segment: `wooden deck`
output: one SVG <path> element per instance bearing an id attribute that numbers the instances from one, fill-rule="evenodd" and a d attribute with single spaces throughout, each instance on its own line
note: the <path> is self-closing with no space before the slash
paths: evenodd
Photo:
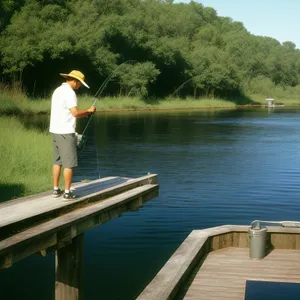
<path id="1" fill-rule="evenodd" d="M 225 299 L 238 300 L 244 300 L 245 292 L 246 280 L 264 281 L 287 282 L 300 283 L 300 250 L 295 250 L 275 249 L 267 256 L 261 260 L 251 260 L 249 257 L 249 248 L 235 248 L 231 247 L 218 250 L 209 253 L 201 267 L 194 278 L 184 298 L 187 300 L 205 300 L 216 299 L 221 300 Z"/>
<path id="2" fill-rule="evenodd" d="M 266 247 L 270 253 L 261 260 L 251 260 L 250 258 L 248 226 L 225 225 L 216 227 L 192 231 L 139 296 L 136 300 L 167 300 L 174 299 L 178 300 L 187 299 L 208 300 L 212 299 L 219 300 L 225 299 L 238 300 L 244 300 L 245 294 L 246 281 L 267 281 L 300 283 L 300 228 L 296 227 L 267 226 Z"/>
<path id="3" fill-rule="evenodd" d="M 57 198 L 52 197 L 51 191 L 31 196 L 21 198 L 1 203 L 0 204 L 0 228 L 2 228 L 15 223 L 55 210 L 73 206 L 83 201 L 85 197 L 95 193 L 100 193 L 102 191 L 133 180 L 133 179 L 121 177 L 108 177 L 90 182 L 77 184 L 73 190 L 79 197 L 73 200 L 66 200 L 61 197 Z"/>
<path id="4" fill-rule="evenodd" d="M 83 289 L 84 235 L 85 231 L 106 222 L 115 217 L 119 216 L 128 211 L 138 209 L 142 204 L 158 195 L 157 174 L 150 174 L 138 178 L 109 177 L 89 182 L 82 183 L 75 186 L 78 198 L 66 200 L 61 197 L 53 199 L 51 191 L 37 195 L 18 199 L 6 202 L 0 204 L 0 270 L 11 267 L 15 262 L 38 252 L 44 257 L 49 251 L 55 251 L 55 282 L 54 287 L 56 300 L 84 300 Z"/>
<path id="5" fill-rule="evenodd" d="M 49 251 L 60 249 L 71 243 L 74 238 L 82 234 L 87 230 L 106 222 L 113 218 L 121 215 L 127 211 L 138 209 L 144 202 L 158 196 L 157 174 L 150 174 L 145 176 L 137 178 L 115 177 L 109 177 L 93 181 L 75 185 L 75 192 L 79 197 L 71 200 L 66 200 L 61 197 L 57 198 L 52 197 L 51 191 L 41 194 L 9 201 L 0 204 L 0 269 L 9 267 L 15 262 L 38 251 L 44 255 Z"/>

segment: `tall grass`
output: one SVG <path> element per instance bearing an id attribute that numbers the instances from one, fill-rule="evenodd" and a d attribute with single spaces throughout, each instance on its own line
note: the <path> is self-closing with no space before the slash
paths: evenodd
<path id="1" fill-rule="evenodd" d="M 149 99 L 145 100 L 138 97 L 100 97 L 97 101 L 97 111 L 103 111 L 126 110 L 157 110 L 161 109 L 166 110 L 178 109 L 213 108 L 233 108 L 238 105 L 266 104 L 265 98 L 275 98 L 275 103 L 285 104 L 287 106 L 300 105 L 300 85 L 295 87 L 286 87 L 276 86 L 267 78 L 263 78 L 254 79 L 243 86 L 245 93 L 244 99 L 236 99 L 200 98 L 197 99 L 190 97 L 184 99 L 176 97 L 170 97 L 163 99 Z M 4 115 L 15 114 L 50 114 L 51 102 L 51 96 L 46 99 L 32 99 L 27 97 L 25 93 L 18 84 L 11 86 L 0 84 L 0 114 Z M 95 98 L 88 95 L 78 95 L 79 109 L 86 109 L 94 102 Z"/>
<path id="2" fill-rule="evenodd" d="M 131 109 L 139 109 L 148 107 L 150 106 L 141 99 L 142 98 L 134 97 L 102 97 L 104 98 L 99 97 L 96 103 L 97 109 L 97 110 L 101 111 L 102 110 L 118 110 L 122 109 L 126 110 Z M 84 97 L 79 97 L 79 107 L 82 108 L 86 108 L 92 105 L 93 102 L 95 98 L 88 96 L 82 96 Z"/>
<path id="3" fill-rule="evenodd" d="M 155 99 L 146 100 L 136 97 L 105 97 L 103 98 L 99 98 L 96 103 L 98 112 L 99 111 L 128 110 L 161 109 L 181 109 L 204 108 L 232 108 L 236 106 L 235 103 L 227 100 L 217 99 L 210 99 L 206 98 L 200 99 L 189 98 L 183 99 L 177 98 Z M 0 100 L 0 114 L 31 114 L 46 113 L 50 114 L 51 100 L 50 99 L 29 99 L 17 101 L 18 100 Z M 95 99 L 94 97 L 88 96 L 78 96 L 78 105 L 80 109 L 85 109 L 91 106 Z"/>
<path id="4" fill-rule="evenodd" d="M 0 147 L 1 151 L 0 160 L 1 167 L 0 180 L 0 201 L 6 200 L 43 191 L 51 188 L 52 181 L 51 176 L 52 155 L 51 140 L 50 135 L 39 131 L 35 129 L 26 129 L 19 120 L 14 117 L 0 117 L 0 124 L 1 128 L 0 135 Z"/>
<path id="5" fill-rule="evenodd" d="M 10 85 L 2 83 L 0 83 L 0 91 L 1 89 L 0 97 L 0 101 L 6 101 L 8 100 L 14 103 L 19 103 L 28 101 L 28 98 L 22 88 L 21 83 L 17 82 L 13 83 L 15 84 Z"/>
<path id="6" fill-rule="evenodd" d="M 216 98 L 203 98 L 197 99 L 190 97 L 185 98 L 187 99 L 173 98 L 168 98 L 164 100 L 159 101 L 157 108 L 163 109 L 182 108 L 192 109 L 193 108 L 232 108 L 236 106 L 235 103 L 230 101 Z"/>
<path id="7" fill-rule="evenodd" d="M 176 109 L 209 108 L 231 108 L 237 106 L 233 102 L 220 99 L 207 99 L 209 98 L 198 99 L 190 98 L 182 99 L 174 97 L 175 98 L 157 99 L 149 100 L 145 101 L 140 98 L 136 97 L 106 97 L 98 99 L 97 104 L 97 111 L 122 110 L 157 109 Z M 79 99 L 79 106 L 87 107 L 92 104 L 94 98 L 86 96 Z"/>
<path id="8" fill-rule="evenodd" d="M 280 103 L 284 104 L 288 106 L 300 105 L 300 84 L 294 87 L 288 86 L 284 87 L 279 85 L 275 85 L 270 79 L 263 76 L 258 77 L 251 80 L 251 81 L 244 84 L 244 89 L 249 96 L 257 102 L 262 104 L 266 104 L 265 98 L 274 98 L 276 104 Z"/>
<path id="9" fill-rule="evenodd" d="M 0 114 L 7 114 L 5 115 L 14 114 L 29 114 L 46 113 L 50 113 L 50 99 L 32 99 L 28 98 L 25 92 L 23 91 L 20 83 L 15 83 L 13 86 L 0 83 Z"/>

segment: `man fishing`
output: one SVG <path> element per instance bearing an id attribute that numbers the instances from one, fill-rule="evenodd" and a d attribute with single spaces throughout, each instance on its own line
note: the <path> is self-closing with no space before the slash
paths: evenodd
<path id="1" fill-rule="evenodd" d="M 66 78 L 66 82 L 62 83 L 62 85 L 56 88 L 52 96 L 51 105 L 50 128 L 50 133 L 52 133 L 53 155 L 53 165 L 52 169 L 53 185 L 53 190 L 52 194 L 54 198 L 61 196 L 63 193 L 63 199 L 73 199 L 77 196 L 70 190 L 73 176 L 73 168 L 77 166 L 77 154 L 75 129 L 76 125 L 76 118 L 82 118 L 94 113 L 97 109 L 93 105 L 86 110 L 79 110 L 77 106 L 77 97 L 75 91 L 83 85 L 88 88 L 90 87 L 86 84 L 84 74 L 77 70 L 73 70 L 69 74 L 59 73 L 62 77 Z M 59 181 L 62 167 L 64 168 L 63 173 L 65 187 L 64 194 L 59 187 Z"/>

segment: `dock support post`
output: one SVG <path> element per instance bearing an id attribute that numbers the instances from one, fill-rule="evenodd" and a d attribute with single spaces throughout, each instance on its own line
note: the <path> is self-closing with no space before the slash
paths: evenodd
<path id="1" fill-rule="evenodd" d="M 84 238 L 84 234 L 81 234 L 73 238 L 71 243 L 60 249 L 56 250 L 56 271 L 55 294 L 55 300 L 83 300 L 83 258 Z"/>

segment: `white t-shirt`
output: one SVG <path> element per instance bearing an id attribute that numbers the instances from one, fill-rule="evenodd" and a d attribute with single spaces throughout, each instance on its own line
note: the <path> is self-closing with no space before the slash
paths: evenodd
<path id="1" fill-rule="evenodd" d="M 77 99 L 76 94 L 72 88 L 67 83 L 63 83 L 62 85 L 55 90 L 52 96 L 51 105 L 50 127 L 49 132 L 57 134 L 64 134 L 75 133 L 76 119 L 77 118 L 73 117 L 70 111 L 70 108 L 77 106 Z"/>

